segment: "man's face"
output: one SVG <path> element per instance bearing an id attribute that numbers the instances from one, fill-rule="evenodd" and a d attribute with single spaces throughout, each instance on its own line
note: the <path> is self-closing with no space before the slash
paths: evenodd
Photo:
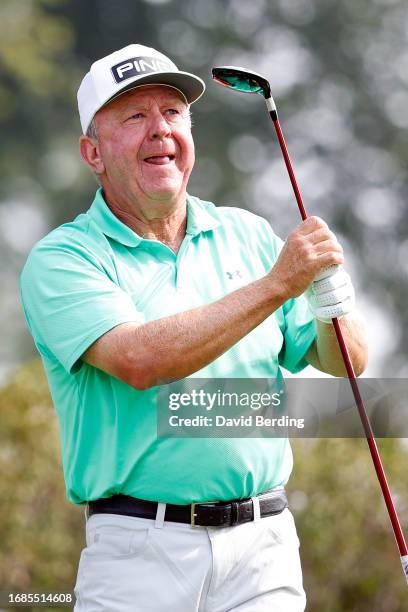
<path id="1" fill-rule="evenodd" d="M 185 194 L 186 186 L 194 164 L 194 145 L 191 132 L 191 124 L 188 106 L 180 93 L 175 89 L 168 86 L 150 85 L 137 88 L 121 95 L 99 111 L 96 116 L 96 123 L 101 157 L 105 171 L 101 178 L 104 188 L 132 199 L 174 200 Z"/>

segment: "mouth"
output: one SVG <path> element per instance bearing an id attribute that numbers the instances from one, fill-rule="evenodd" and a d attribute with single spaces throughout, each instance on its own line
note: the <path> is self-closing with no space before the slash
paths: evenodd
<path id="1" fill-rule="evenodd" d="M 153 165 L 166 165 L 171 163 L 175 160 L 175 156 L 174 154 L 171 154 L 167 155 L 156 155 L 150 156 L 144 159 L 143 161 L 148 164 Z"/>

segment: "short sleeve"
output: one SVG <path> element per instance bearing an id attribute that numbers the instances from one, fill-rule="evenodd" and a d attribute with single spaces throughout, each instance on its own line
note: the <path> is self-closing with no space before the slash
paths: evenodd
<path id="1" fill-rule="evenodd" d="M 282 348 L 279 354 L 279 364 L 291 372 L 296 373 L 300 371 L 309 365 L 305 358 L 306 354 L 316 337 L 316 332 L 313 315 L 309 308 L 306 298 L 302 295 L 297 298 L 291 299 L 286 302 L 283 307 L 284 319 L 284 340 Z"/>
<path id="2" fill-rule="evenodd" d="M 57 359 L 70 374 L 78 369 L 78 360 L 94 341 L 114 327 L 122 323 L 134 321 L 143 323 L 143 314 L 137 310 L 129 294 L 122 289 L 94 255 L 73 241 L 72 244 L 37 245 L 30 255 L 21 275 L 21 298 L 27 323 L 38 350 L 45 357 Z"/>

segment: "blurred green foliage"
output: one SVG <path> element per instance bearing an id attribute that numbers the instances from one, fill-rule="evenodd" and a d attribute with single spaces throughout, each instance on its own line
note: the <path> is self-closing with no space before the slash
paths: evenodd
<path id="1" fill-rule="evenodd" d="M 297 522 L 301 546 L 305 588 L 308 595 L 308 610 L 338 612 L 402 612 L 407 609 L 406 583 L 400 562 L 398 551 L 389 519 L 365 439 L 322 439 L 318 440 L 297 440 L 292 443 L 295 460 L 295 469 L 289 484 L 290 500 Z M 388 477 L 396 507 L 406 532 L 408 524 L 408 495 L 406 484 L 407 447 L 400 439 L 379 440 L 379 448 Z"/>
<path id="2" fill-rule="evenodd" d="M 0 411 L 2 416 L 0 434 L 0 496 L 2 500 L 0 527 L 0 588 L 19 591 L 35 590 L 54 591 L 73 588 L 79 552 L 82 544 L 84 518 L 82 510 L 71 505 L 66 499 L 61 467 L 57 420 L 52 405 L 41 363 L 36 359 L 17 372 L 6 387 L 0 393 Z"/>

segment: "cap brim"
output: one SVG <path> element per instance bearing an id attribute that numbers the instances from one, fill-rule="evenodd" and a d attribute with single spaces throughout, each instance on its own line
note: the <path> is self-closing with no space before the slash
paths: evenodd
<path id="1" fill-rule="evenodd" d="M 99 108 L 99 110 L 110 102 L 128 91 L 143 85 L 153 84 L 162 85 L 166 85 L 174 87 L 180 91 L 185 97 L 189 104 L 196 102 L 203 94 L 206 87 L 204 81 L 195 75 L 185 72 L 180 71 L 178 72 L 164 72 L 151 74 L 141 77 L 139 76 L 131 80 L 112 96 L 107 99 Z"/>

